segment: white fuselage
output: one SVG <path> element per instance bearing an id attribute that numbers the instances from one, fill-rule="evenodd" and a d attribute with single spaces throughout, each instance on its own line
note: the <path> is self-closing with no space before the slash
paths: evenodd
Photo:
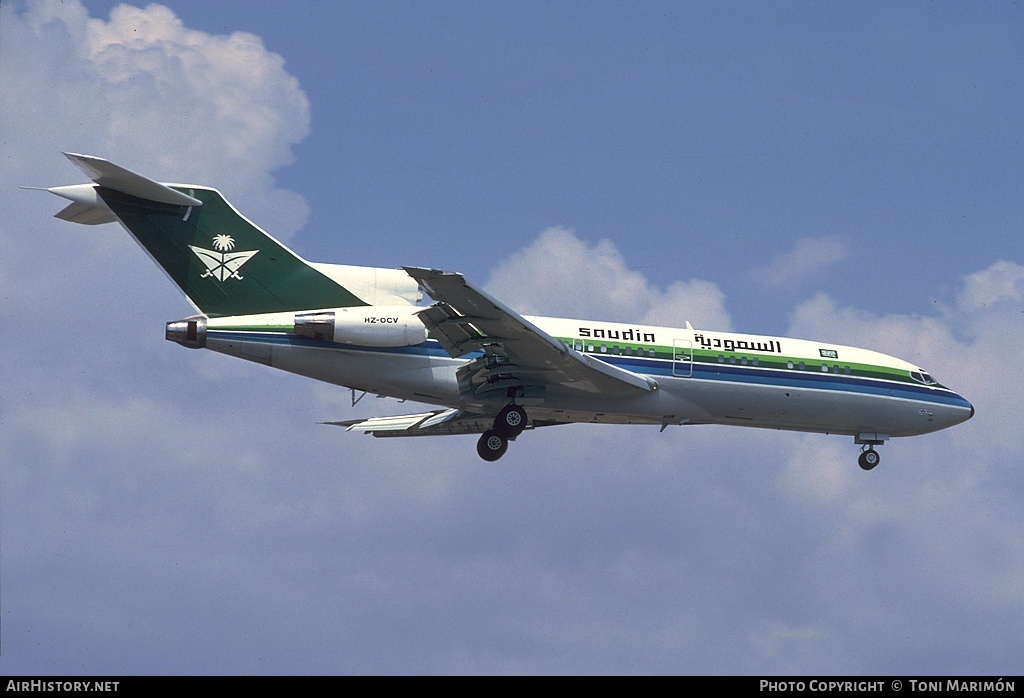
<path id="1" fill-rule="evenodd" d="M 566 348 L 651 379 L 658 389 L 626 397 L 605 397 L 550 385 L 542 398 L 525 402 L 534 421 L 640 424 L 725 424 L 860 436 L 870 439 L 917 435 L 942 429 L 970 419 L 974 409 L 966 399 L 932 380 L 918 367 L 886 354 L 845 346 L 789 338 L 530 316 L 527 320 L 564 343 Z M 206 348 L 360 391 L 448 407 L 479 408 L 483 406 L 460 392 L 456 372 L 476 355 L 453 359 L 435 339 L 395 347 L 374 347 L 305 338 L 284 330 L 294 317 L 265 316 L 255 324 L 251 318 L 213 318 L 208 321 Z"/>

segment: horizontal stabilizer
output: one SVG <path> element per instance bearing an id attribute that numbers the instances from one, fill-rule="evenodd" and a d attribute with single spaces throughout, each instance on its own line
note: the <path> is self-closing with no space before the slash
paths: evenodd
<path id="1" fill-rule="evenodd" d="M 88 225 L 95 225 L 116 222 L 117 218 L 109 209 L 92 206 L 84 203 L 76 202 L 69 205 L 56 214 L 55 217 L 71 222 Z"/>
<path id="2" fill-rule="evenodd" d="M 66 157 L 82 170 L 92 181 L 101 186 L 140 198 L 161 203 L 185 206 L 202 206 L 200 200 L 117 165 L 105 159 L 94 156 L 71 153 L 64 153 Z"/>

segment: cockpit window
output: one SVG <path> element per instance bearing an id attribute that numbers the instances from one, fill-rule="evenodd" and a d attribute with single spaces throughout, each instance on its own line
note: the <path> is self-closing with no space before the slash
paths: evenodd
<path id="1" fill-rule="evenodd" d="M 926 385 L 936 385 L 937 383 L 928 373 L 921 371 L 912 371 L 910 374 L 911 378 L 916 381 L 922 383 Z"/>

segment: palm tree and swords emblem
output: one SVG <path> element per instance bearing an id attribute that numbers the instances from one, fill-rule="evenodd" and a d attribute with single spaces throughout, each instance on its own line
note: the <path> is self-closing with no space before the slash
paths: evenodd
<path id="1" fill-rule="evenodd" d="M 201 278 L 212 277 L 222 282 L 229 278 L 241 280 L 242 276 L 237 273 L 239 269 L 259 251 L 257 250 L 232 252 L 235 242 L 231 235 L 221 234 L 213 237 L 213 245 L 216 251 L 190 245 L 188 246 L 207 267 Z"/>

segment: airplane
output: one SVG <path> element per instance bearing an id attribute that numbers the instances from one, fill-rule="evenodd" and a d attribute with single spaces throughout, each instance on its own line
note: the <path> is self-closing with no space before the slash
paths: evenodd
<path id="1" fill-rule="evenodd" d="M 914 364 L 876 351 L 817 341 L 686 328 L 521 315 L 457 273 L 411 266 L 392 269 L 307 262 L 243 216 L 214 187 L 157 182 L 98 156 L 64 153 L 92 182 L 44 189 L 71 202 L 55 216 L 85 226 L 119 222 L 182 291 L 197 313 L 166 324 L 165 338 L 188 348 L 203 348 L 352 389 L 353 405 L 358 392 L 434 405 L 437 409 L 411 414 L 326 422 L 379 437 L 478 434 L 477 453 L 486 461 L 497 461 L 525 430 L 574 423 L 653 425 L 729 425 L 852 436 L 861 449 L 858 464 L 871 471 L 881 460 L 876 447 L 891 438 L 925 434 L 960 424 L 975 415 L 972 404 Z"/>

